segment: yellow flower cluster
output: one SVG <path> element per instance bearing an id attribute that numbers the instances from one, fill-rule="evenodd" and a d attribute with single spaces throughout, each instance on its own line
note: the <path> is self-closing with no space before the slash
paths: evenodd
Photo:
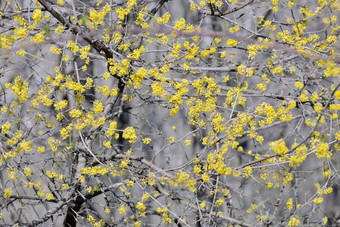
<path id="1" fill-rule="evenodd" d="M 237 26 L 231 27 L 227 30 L 231 33 L 233 33 L 239 31 L 240 28 L 239 25 L 235 25 Z"/>
<path id="2" fill-rule="evenodd" d="M 133 59 L 138 60 L 142 54 L 142 52 L 148 50 L 143 46 L 139 47 L 138 49 L 134 49 L 132 53 L 128 55 L 128 57 Z"/>
<path id="3" fill-rule="evenodd" d="M 55 29 L 54 33 L 55 31 L 55 34 L 60 35 L 64 32 L 64 27 L 61 25 L 60 25 Z"/>
<path id="4" fill-rule="evenodd" d="M 129 141 L 129 143 L 135 143 L 137 138 L 136 134 L 135 133 L 136 129 L 135 131 L 135 128 L 131 127 L 127 127 L 123 132 L 122 138 L 123 137 L 124 139 L 128 139 Z"/>
<path id="5" fill-rule="evenodd" d="M 11 124 L 8 122 L 7 122 L 1 126 L 1 133 L 5 135 L 8 134 L 11 127 Z"/>
<path id="6" fill-rule="evenodd" d="M 4 189 L 3 198 L 5 198 L 5 199 L 10 197 L 12 194 L 12 188 L 6 188 Z"/>
<path id="7" fill-rule="evenodd" d="M 79 50 L 80 54 L 79 58 L 83 60 L 87 58 L 87 54 L 90 50 L 90 45 L 88 45 L 84 47 Z"/>
<path id="8" fill-rule="evenodd" d="M 163 213 L 162 216 L 162 223 L 167 223 L 168 224 L 172 223 L 172 219 L 169 217 L 167 213 Z"/>
<path id="9" fill-rule="evenodd" d="M 61 143 L 61 141 L 52 137 L 51 137 L 49 138 L 48 139 L 48 143 L 52 151 L 57 151 L 57 150 Z"/>
<path id="10" fill-rule="evenodd" d="M 161 96 L 159 97 L 164 98 L 166 96 L 166 92 L 164 91 L 164 87 L 163 83 L 161 83 L 153 82 L 151 86 L 153 91 L 153 93 L 152 91 L 153 95 L 157 97 L 157 96 Z"/>
<path id="11" fill-rule="evenodd" d="M 7 35 L 3 33 L 2 35 L 1 33 L 0 39 L 0 43 L 2 48 L 5 49 L 11 49 L 12 45 L 17 39 L 17 38 L 16 36 L 8 35 Z"/>
<path id="12" fill-rule="evenodd" d="M 64 139 L 68 138 L 72 130 L 72 126 L 70 125 L 69 125 L 66 127 L 61 129 L 60 132 L 61 137 Z"/>
<path id="13" fill-rule="evenodd" d="M 63 100 L 59 102 L 54 104 L 54 106 L 56 110 L 60 110 L 64 108 L 68 105 L 68 101 L 67 100 Z"/>
<path id="14" fill-rule="evenodd" d="M 40 43 L 45 42 L 46 36 L 45 31 L 41 31 L 43 32 L 38 33 L 34 36 L 30 38 L 33 43 Z"/>
<path id="15" fill-rule="evenodd" d="M 145 205 L 141 202 L 137 202 L 136 208 L 139 210 L 139 215 L 141 216 L 145 216 L 145 209 L 146 209 Z"/>
<path id="16" fill-rule="evenodd" d="M 131 75 L 131 79 L 134 83 L 134 87 L 135 89 L 140 87 L 141 83 L 143 80 L 148 74 L 148 70 L 143 67 L 139 69 L 135 72 L 137 73 L 132 73 Z"/>
<path id="17" fill-rule="evenodd" d="M 182 30 L 185 26 L 185 25 L 186 22 L 184 18 L 179 19 L 181 20 L 176 21 L 174 28 L 174 29 L 178 31 Z"/>
<path id="18" fill-rule="evenodd" d="M 98 101 L 100 100 L 95 100 L 93 103 L 93 110 L 95 114 L 97 114 L 103 111 L 103 106 L 102 102 Z"/>
<path id="19" fill-rule="evenodd" d="M 113 121 L 110 121 L 110 125 L 106 132 L 105 133 L 105 134 L 108 138 L 113 136 L 117 127 L 117 122 Z"/>
<path id="20" fill-rule="evenodd" d="M 33 15 L 32 18 L 34 21 L 34 23 L 39 24 L 42 16 L 42 11 L 38 9 L 36 9 L 33 11 Z"/>
<path id="21" fill-rule="evenodd" d="M 85 174 L 90 175 L 104 175 L 108 173 L 110 169 L 110 167 L 106 166 L 104 167 L 98 166 L 95 166 L 91 167 L 86 167 L 82 169 L 82 174 L 85 175 Z"/>
<path id="22" fill-rule="evenodd" d="M 247 166 L 244 170 L 244 177 L 246 178 L 250 177 L 253 172 L 252 173 L 252 168 L 249 166 Z"/>
<path id="23" fill-rule="evenodd" d="M 27 32 L 26 28 L 22 27 L 16 27 L 13 31 L 14 34 L 17 35 L 18 38 L 20 39 L 24 38 L 27 34 Z"/>
<path id="24" fill-rule="evenodd" d="M 314 142 L 312 139 L 311 144 L 312 149 L 315 149 L 315 154 L 318 158 L 322 158 L 326 157 L 327 158 L 331 158 L 332 154 L 332 153 L 329 149 L 329 144 L 326 142 L 321 142 L 317 140 L 319 139 L 315 139 Z"/>
<path id="25" fill-rule="evenodd" d="M 111 7 L 107 4 L 103 7 L 102 11 L 98 12 L 95 10 L 90 10 L 90 17 L 89 17 L 92 22 L 94 26 L 95 27 L 96 27 L 103 24 L 104 20 L 104 18 L 111 9 Z M 92 27 L 90 24 L 87 24 L 87 26 Z"/>
<path id="26" fill-rule="evenodd" d="M 57 173 L 50 171 L 46 171 L 46 173 L 45 173 L 47 177 L 52 178 L 59 180 L 63 180 L 64 176 L 65 175 Z"/>
<path id="27" fill-rule="evenodd" d="M 269 143 L 270 149 L 271 149 L 277 154 L 281 156 L 285 155 L 288 151 L 288 149 L 285 144 L 285 141 L 282 139 L 280 139 Z"/>
<path id="28" fill-rule="evenodd" d="M 175 85 L 175 87 L 177 91 L 174 95 L 170 96 L 167 96 L 167 102 L 170 104 L 172 104 L 172 108 L 170 112 L 170 116 L 175 116 L 179 109 L 179 104 L 180 106 L 183 102 L 182 96 L 188 92 L 189 90 L 187 87 L 189 83 L 190 82 L 186 79 L 183 79 L 182 82 L 177 82 Z"/>
<path id="29" fill-rule="evenodd" d="M 237 69 L 238 73 L 247 77 L 248 77 L 252 76 L 255 72 L 255 69 L 246 67 L 246 66 L 242 64 L 243 65 L 239 65 Z"/>
<path id="30" fill-rule="evenodd" d="M 288 210 L 294 209 L 293 208 L 293 199 L 291 198 L 289 198 L 286 203 L 286 206 Z"/>
<path id="31" fill-rule="evenodd" d="M 15 83 L 11 88 L 12 91 L 17 95 L 19 100 L 23 102 L 27 101 L 28 99 L 28 84 L 25 80 L 25 82 L 22 82 L 21 77 L 19 76 L 15 78 Z"/>
<path id="32" fill-rule="evenodd" d="M 161 17 L 158 17 L 157 19 L 157 23 L 161 24 L 165 24 L 168 23 L 169 20 L 171 15 L 169 14 L 171 13 L 167 12 Z"/>
<path id="33" fill-rule="evenodd" d="M 25 139 L 24 140 L 23 139 L 19 145 L 19 146 L 18 150 L 21 151 L 23 150 L 27 152 L 31 152 L 30 151 L 33 145 L 33 142 L 29 141 L 26 141 Z"/>
<path id="34" fill-rule="evenodd" d="M 290 156 L 289 159 L 289 166 L 293 167 L 297 167 L 301 165 L 301 164 L 307 157 L 307 149 L 306 145 L 302 145 L 297 148 L 296 149 L 295 155 Z M 297 146 L 296 142 L 292 147 L 293 147 Z"/>
<path id="35" fill-rule="evenodd" d="M 288 226 L 292 227 L 297 226 L 299 225 L 300 221 L 300 220 L 293 217 L 291 217 L 288 223 Z"/>
<path id="36" fill-rule="evenodd" d="M 77 53 L 79 51 L 79 47 L 74 41 L 70 40 L 67 45 L 70 49 L 72 53 Z"/>

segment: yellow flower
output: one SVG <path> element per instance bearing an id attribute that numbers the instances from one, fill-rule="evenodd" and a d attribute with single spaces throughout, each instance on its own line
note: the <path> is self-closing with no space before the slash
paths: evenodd
<path id="1" fill-rule="evenodd" d="M 264 91 L 268 88 L 267 87 L 265 84 L 261 83 L 258 83 L 260 84 L 257 84 L 257 88 L 262 91 Z"/>
<path id="2" fill-rule="evenodd" d="M 134 223 L 134 227 L 140 227 L 141 225 L 141 221 L 138 221 Z"/>
<path id="3" fill-rule="evenodd" d="M 294 86 L 300 89 L 298 90 L 301 90 L 302 89 L 304 85 L 301 81 L 296 81 L 298 82 L 295 82 Z"/>
<path id="4" fill-rule="evenodd" d="M 202 177 L 201 175 L 203 182 L 210 182 L 210 181 L 209 177 L 207 173 L 203 173 L 205 174 L 202 174 Z"/>
<path id="5" fill-rule="evenodd" d="M 71 52 L 75 53 L 78 52 L 79 48 L 79 47 L 76 43 L 71 40 L 68 42 L 68 47 L 70 48 Z"/>
<path id="6" fill-rule="evenodd" d="M 63 6 L 64 4 L 63 0 L 57 0 L 57 3 L 59 6 Z"/>
<path id="7" fill-rule="evenodd" d="M 80 117 L 82 115 L 82 111 L 77 109 L 72 109 L 69 113 L 70 116 L 74 118 Z"/>
<path id="8" fill-rule="evenodd" d="M 126 185 L 129 187 L 131 187 L 135 184 L 134 183 L 131 179 L 130 181 L 128 181 Z"/>
<path id="9" fill-rule="evenodd" d="M 45 195 L 46 200 L 50 200 L 53 199 L 53 195 L 50 193 L 49 193 Z"/>
<path id="10" fill-rule="evenodd" d="M 38 146 L 37 153 L 43 153 L 45 151 L 45 147 L 39 147 Z"/>
<path id="11" fill-rule="evenodd" d="M 9 130 L 11 126 L 12 125 L 8 122 L 6 122 L 6 123 L 2 125 L 2 129 L 1 133 L 5 135 L 8 134 Z"/>
<path id="12" fill-rule="evenodd" d="M 281 74 L 283 70 L 282 67 L 283 66 L 279 66 L 275 68 L 272 70 L 273 75 L 274 74 Z"/>
<path id="13" fill-rule="evenodd" d="M 185 146 L 187 146 L 191 145 L 191 140 L 188 139 L 184 141 Z"/>
<path id="14" fill-rule="evenodd" d="M 197 11 L 197 5 L 195 3 L 191 3 L 190 6 L 190 10 L 195 11 Z"/>
<path id="15" fill-rule="evenodd" d="M 186 19 L 182 18 L 181 19 L 177 21 L 174 27 L 174 29 L 179 31 L 183 29 L 185 26 L 186 21 L 184 20 Z"/>
<path id="16" fill-rule="evenodd" d="M 271 149 L 277 154 L 281 156 L 282 156 L 288 152 L 288 148 L 286 147 L 285 142 L 283 139 L 279 139 L 279 140 L 271 142 L 272 143 L 269 143 Z"/>
<path id="17" fill-rule="evenodd" d="M 308 93 L 308 91 L 307 90 L 303 90 L 300 95 L 300 97 L 299 97 L 302 102 L 305 102 L 309 100 Z"/>
<path id="18" fill-rule="evenodd" d="M 144 144 L 149 144 L 151 142 L 151 138 L 144 138 L 143 141 Z"/>
<path id="19" fill-rule="evenodd" d="M 300 221 L 300 220 L 293 217 L 291 217 L 289 221 L 288 226 L 292 227 L 297 226 L 299 225 Z"/>
<path id="20" fill-rule="evenodd" d="M 69 187 L 68 184 L 62 184 L 62 185 L 61 189 L 64 190 L 65 190 Z"/>
<path id="21" fill-rule="evenodd" d="M 32 176 L 30 168 L 26 167 L 24 169 L 24 173 L 28 178 Z"/>
<path id="22" fill-rule="evenodd" d="M 6 106 L 2 106 L 1 109 L 1 113 L 5 114 L 6 113 L 7 113 L 8 108 Z"/>
<path id="23" fill-rule="evenodd" d="M 337 100 L 340 100 L 340 90 L 339 90 L 334 93 L 334 94 Z"/>
<path id="24" fill-rule="evenodd" d="M 327 216 L 326 216 L 322 219 L 324 224 L 327 224 L 328 220 Z"/>
<path id="25" fill-rule="evenodd" d="M 27 34 L 27 32 L 25 28 L 21 27 L 16 27 L 13 31 L 13 33 L 17 35 L 19 39 L 20 38 L 24 38 Z M 4 43 L 6 42 L 1 42 Z M 2 37 L 3 39 L 3 36 Z"/>
<path id="26" fill-rule="evenodd" d="M 39 33 L 32 37 L 31 36 L 31 41 L 35 43 L 40 43 L 45 42 L 45 37 L 46 39 L 45 35 L 45 31 L 43 31 Z"/>
<path id="27" fill-rule="evenodd" d="M 252 168 L 249 166 L 247 166 L 244 171 L 244 177 L 247 178 L 252 174 Z"/>
<path id="28" fill-rule="evenodd" d="M 12 194 L 12 189 L 10 188 L 5 188 L 4 191 L 3 196 L 5 199 L 10 197 Z"/>
<path id="29" fill-rule="evenodd" d="M 103 145 L 107 148 L 110 148 L 108 149 L 112 148 L 111 143 L 110 141 L 105 141 L 107 140 L 103 141 Z"/>
<path id="30" fill-rule="evenodd" d="M 42 13 L 42 11 L 38 9 L 36 9 L 33 11 L 33 15 L 32 18 L 34 21 L 34 23 L 39 24 L 41 19 Z"/>
<path id="31" fill-rule="evenodd" d="M 235 25 L 237 26 L 231 27 L 229 28 L 229 32 L 232 33 L 239 31 L 240 28 L 239 25 Z"/>
<path id="32" fill-rule="evenodd" d="M 142 196 L 142 201 L 146 201 L 149 197 L 149 195 L 150 194 L 146 193 Z"/>
<path id="33" fill-rule="evenodd" d="M 287 210 L 288 209 L 290 210 L 293 209 L 293 199 L 291 198 L 289 198 L 286 203 Z"/>
<path id="34" fill-rule="evenodd" d="M 92 216 L 89 214 L 87 215 L 87 219 L 90 223 L 94 224 L 96 221 L 96 219 Z"/>
<path id="35" fill-rule="evenodd" d="M 21 49 L 15 53 L 19 56 L 23 56 L 27 54 L 27 52 L 25 50 Z"/>
<path id="36" fill-rule="evenodd" d="M 111 210 L 110 208 L 106 208 L 104 212 L 108 214 L 109 212 L 110 214 Z"/>
<path id="37" fill-rule="evenodd" d="M 129 143 L 135 143 L 135 142 L 137 138 L 136 134 L 135 133 L 136 130 L 132 127 L 128 127 L 123 131 L 123 135 L 122 135 L 124 139 L 129 139 Z"/>
<path id="38" fill-rule="evenodd" d="M 63 33 L 64 31 L 64 27 L 61 25 L 57 27 L 54 32 L 55 32 L 55 34 L 59 35 Z"/>
<path id="39" fill-rule="evenodd" d="M 163 83 L 153 82 L 151 85 L 153 92 L 152 92 L 155 97 L 160 96 L 162 98 L 164 98 L 166 96 L 166 92 L 165 92 Z"/>
<path id="40" fill-rule="evenodd" d="M 225 201 L 223 198 L 220 198 L 215 202 L 214 206 L 217 207 L 221 206 Z"/>
<path id="41" fill-rule="evenodd" d="M 95 114 L 99 113 L 103 111 L 103 106 L 102 104 L 99 100 L 95 100 L 93 103 L 93 110 Z"/>
<path id="42" fill-rule="evenodd" d="M 54 106 L 56 110 L 60 110 L 64 108 L 68 105 L 68 101 L 67 100 L 63 100 L 59 102 L 54 104 Z"/>
<path id="43" fill-rule="evenodd" d="M 109 137 L 113 136 L 115 131 L 117 127 L 117 122 L 113 121 L 110 121 L 110 125 L 106 132 L 105 133 L 106 136 Z"/>
<path id="44" fill-rule="evenodd" d="M 142 202 L 138 202 L 136 206 L 136 207 L 139 211 L 144 212 L 146 208 L 144 204 Z"/>
<path id="45" fill-rule="evenodd" d="M 175 139 L 174 137 L 169 137 L 169 142 L 170 144 L 174 143 Z"/>
<path id="46" fill-rule="evenodd" d="M 239 43 L 237 41 L 232 39 L 228 39 L 227 41 L 227 45 L 230 45 L 234 47 Z"/>

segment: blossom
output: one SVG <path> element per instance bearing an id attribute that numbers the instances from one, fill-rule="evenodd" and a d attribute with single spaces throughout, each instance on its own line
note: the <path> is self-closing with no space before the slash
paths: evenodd
<path id="1" fill-rule="evenodd" d="M 93 103 L 93 110 L 95 114 L 99 113 L 103 111 L 103 105 L 99 100 L 95 100 Z"/>
<path id="2" fill-rule="evenodd" d="M 289 221 L 288 226 L 292 227 L 297 226 L 299 225 L 300 221 L 300 220 L 293 217 L 291 217 Z"/>
<path id="3" fill-rule="evenodd" d="M 186 21 L 184 20 L 186 19 L 182 18 L 181 19 L 177 21 L 174 27 L 174 29 L 179 31 L 183 29 L 185 26 Z"/>
<path id="4" fill-rule="evenodd" d="M 10 197 L 12 194 L 12 189 L 10 188 L 5 188 L 4 191 L 3 196 L 5 199 Z"/>
<path id="5" fill-rule="evenodd" d="M 36 9 L 33 11 L 33 15 L 32 18 L 34 21 L 34 23 L 39 24 L 40 22 L 41 17 L 42 15 L 42 11 L 38 9 Z"/>
<path id="6" fill-rule="evenodd" d="M 135 133 L 136 130 L 132 127 L 128 127 L 123 131 L 123 135 L 122 135 L 124 139 L 129 139 L 129 143 L 135 143 L 135 142 L 137 138 L 136 134 Z"/>
<path id="7" fill-rule="evenodd" d="M 227 45 L 230 45 L 234 47 L 239 43 L 237 41 L 232 39 L 228 39 L 227 41 Z"/>
<path id="8" fill-rule="evenodd" d="M 293 209 L 293 199 L 291 198 L 289 198 L 286 203 L 287 210 L 288 209 L 290 210 Z"/>
<path id="9" fill-rule="evenodd" d="M 277 154 L 281 156 L 282 156 L 288 152 L 288 148 L 286 147 L 285 142 L 283 139 L 279 139 L 279 140 L 271 142 L 272 143 L 269 143 L 271 149 Z"/>

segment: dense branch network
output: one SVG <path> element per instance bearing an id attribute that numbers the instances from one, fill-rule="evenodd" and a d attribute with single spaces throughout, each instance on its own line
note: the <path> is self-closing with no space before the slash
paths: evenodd
<path id="1" fill-rule="evenodd" d="M 60 226 L 98 226 L 119 225 L 136 226 L 165 224 L 183 226 L 219 226 L 231 224 L 243 226 L 266 225 L 336 225 L 340 219 L 336 212 L 340 178 L 339 172 L 340 128 L 338 112 L 340 108 L 340 61 L 338 44 L 340 3 L 336 1 L 283 0 L 279 1 L 198 0 L 122 1 L 46 1 L 6 1 L 0 3 L 0 54 L 0 123 L 0 166 L 0 226 Z"/>

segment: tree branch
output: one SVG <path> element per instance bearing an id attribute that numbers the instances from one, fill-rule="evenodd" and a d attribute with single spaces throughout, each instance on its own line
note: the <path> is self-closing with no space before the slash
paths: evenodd
<path id="1" fill-rule="evenodd" d="M 92 39 L 91 36 L 88 35 L 83 32 L 79 26 L 74 25 L 67 19 L 61 14 L 54 10 L 52 5 L 44 0 L 38 0 L 41 5 L 49 12 L 61 23 L 67 28 L 70 29 L 73 34 L 79 35 L 88 43 L 99 53 L 104 52 L 107 59 L 113 57 L 113 53 L 110 49 L 106 44 L 99 40 Z"/>
<path id="2" fill-rule="evenodd" d="M 131 155 L 120 154 L 116 154 L 109 157 L 98 158 L 101 162 L 106 163 L 104 162 L 116 159 L 128 159 L 141 162 L 142 163 L 146 165 L 152 169 L 156 171 L 169 178 L 171 178 L 173 179 L 177 177 L 167 172 L 166 171 L 150 162 L 142 157 L 133 156 Z M 96 164 L 98 163 L 93 163 Z"/>

